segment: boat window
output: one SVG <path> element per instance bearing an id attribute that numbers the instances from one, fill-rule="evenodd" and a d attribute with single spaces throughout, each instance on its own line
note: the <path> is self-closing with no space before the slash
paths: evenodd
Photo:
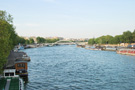
<path id="1" fill-rule="evenodd" d="M 9 73 L 5 73 L 5 76 L 9 76 Z"/>
<path id="2" fill-rule="evenodd" d="M 25 67 L 25 64 L 23 62 L 22 67 Z"/>
<path id="3" fill-rule="evenodd" d="M 10 73 L 10 76 L 14 76 L 14 73 Z"/>
<path id="4" fill-rule="evenodd" d="M 19 71 L 16 71 L 16 73 L 19 73 Z"/>
<path id="5" fill-rule="evenodd" d="M 17 64 L 18 68 L 20 65 L 21 64 Z"/>
<path id="6" fill-rule="evenodd" d="M 25 67 L 25 63 L 23 63 L 21 64 L 16 65 L 19 67 Z"/>

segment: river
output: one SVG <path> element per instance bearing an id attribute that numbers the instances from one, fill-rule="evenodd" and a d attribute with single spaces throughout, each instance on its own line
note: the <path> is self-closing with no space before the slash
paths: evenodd
<path id="1" fill-rule="evenodd" d="M 74 45 L 65 45 L 61 46 L 47 47 L 29 49 L 23 50 L 31 57 L 31 61 L 28 64 L 28 72 L 29 76 L 28 77 L 28 81 L 25 85 L 25 90 L 135 90 L 135 56 L 131 56 L 116 54 L 116 52 L 102 51 L 95 51 L 89 50 L 82 48 L 78 48 Z"/>

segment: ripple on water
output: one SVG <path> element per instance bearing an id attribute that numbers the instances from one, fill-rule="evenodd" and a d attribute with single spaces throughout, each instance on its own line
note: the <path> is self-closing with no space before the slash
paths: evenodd
<path id="1" fill-rule="evenodd" d="M 29 81 L 25 86 L 26 90 L 134 90 L 135 88 L 135 61 L 134 56 L 128 56 L 116 54 L 115 52 L 101 51 L 96 51 L 88 50 L 81 48 L 75 48 L 77 47 L 70 45 L 72 46 L 47 47 L 31 49 L 23 50 L 31 57 L 31 61 L 28 63 L 29 69 L 28 68 L 29 76 Z"/>

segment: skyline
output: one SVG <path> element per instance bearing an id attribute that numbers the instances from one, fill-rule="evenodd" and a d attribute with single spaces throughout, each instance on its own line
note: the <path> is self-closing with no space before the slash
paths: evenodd
<path id="1" fill-rule="evenodd" d="M 121 34 L 125 31 L 129 30 L 132 31 L 135 29 L 135 10 L 134 12 L 135 5 L 134 7 L 135 1 L 133 0 L 101 0 L 85 0 L 85 2 L 82 0 L 30 0 L 26 1 L 26 0 L 21 1 L 15 0 L 10 1 L 6 0 L 3 1 L 1 0 L 0 6 L 1 10 L 4 10 L 13 16 L 13 23 L 16 28 L 16 32 L 21 36 L 31 36 L 52 37 L 59 36 L 57 37 L 72 38 L 91 38 L 96 37 L 94 38 L 104 35 L 111 35 L 113 36 Z"/>

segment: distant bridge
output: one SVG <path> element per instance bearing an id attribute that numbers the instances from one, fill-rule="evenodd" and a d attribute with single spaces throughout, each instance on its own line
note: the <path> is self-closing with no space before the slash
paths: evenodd
<path id="1" fill-rule="evenodd" d="M 33 44 L 29 45 L 29 47 L 33 48 L 37 47 L 50 46 L 63 45 L 86 45 L 88 43 L 84 42 L 74 42 L 67 40 L 60 40 L 54 43 L 47 43 Z"/>
<path id="2" fill-rule="evenodd" d="M 73 45 L 77 44 L 73 42 L 68 40 L 60 40 L 52 44 L 57 45 Z"/>

